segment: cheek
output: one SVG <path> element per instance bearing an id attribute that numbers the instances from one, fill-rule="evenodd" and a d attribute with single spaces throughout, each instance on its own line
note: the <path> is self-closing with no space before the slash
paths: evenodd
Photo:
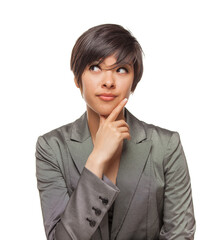
<path id="1" fill-rule="evenodd" d="M 82 88 L 83 94 L 89 94 L 89 92 L 91 92 L 93 88 L 93 86 L 92 82 L 83 81 L 83 87 Z"/>
<path id="2" fill-rule="evenodd" d="M 129 88 L 128 91 L 126 91 L 125 97 L 128 99 L 131 93 L 131 88 Z"/>
<path id="3" fill-rule="evenodd" d="M 83 74 L 82 79 L 82 87 L 81 91 L 83 96 L 87 95 L 85 94 L 88 93 L 89 89 L 90 90 L 89 86 L 89 82 L 87 78 L 86 74 Z"/>
<path id="4" fill-rule="evenodd" d="M 125 95 L 125 96 L 129 96 L 131 92 L 133 81 L 132 79 L 128 79 L 130 80 L 126 81 L 123 83 L 122 84 L 120 87 Z"/>
<path id="5" fill-rule="evenodd" d="M 87 81 L 89 82 L 83 82 L 82 93 L 82 95 L 84 99 L 86 102 L 90 102 L 93 97 L 95 93 L 96 86 L 94 86 L 93 82 Z"/>

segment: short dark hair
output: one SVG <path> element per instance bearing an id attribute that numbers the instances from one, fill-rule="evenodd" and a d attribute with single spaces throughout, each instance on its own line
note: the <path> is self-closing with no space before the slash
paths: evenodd
<path id="1" fill-rule="evenodd" d="M 116 24 L 103 24 L 91 28 L 82 34 L 77 40 L 73 48 L 71 56 L 71 68 L 78 83 L 80 86 L 82 75 L 87 65 L 89 65 L 95 61 L 99 61 L 100 64 L 106 57 L 113 55 L 118 59 L 114 65 L 118 66 L 127 63 L 133 63 L 134 71 L 134 79 L 131 91 L 133 92 L 135 89 L 142 76 L 143 72 L 142 48 L 134 36 L 128 31 L 121 26 Z"/>

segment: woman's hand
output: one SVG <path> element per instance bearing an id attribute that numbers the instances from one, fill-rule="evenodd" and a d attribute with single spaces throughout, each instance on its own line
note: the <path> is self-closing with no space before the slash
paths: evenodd
<path id="1" fill-rule="evenodd" d="M 94 143 L 94 148 L 87 161 L 85 167 L 92 171 L 94 173 L 99 177 L 102 178 L 103 173 L 105 168 L 116 152 L 121 144 L 122 144 L 124 139 L 130 139 L 129 127 L 127 123 L 123 120 L 116 120 L 119 114 L 120 113 L 127 102 L 127 99 L 123 99 L 119 104 L 111 113 L 106 119 L 104 116 L 100 116 L 100 123 L 98 131 L 97 131 Z"/>
<path id="2" fill-rule="evenodd" d="M 98 131 L 97 131 L 95 139 L 93 152 L 96 153 L 99 157 L 99 161 L 106 162 L 110 160 L 113 156 L 118 148 L 120 143 L 125 139 L 130 139 L 129 128 L 128 124 L 123 120 L 120 120 L 116 121 L 117 118 L 120 112 L 121 112 L 127 101 L 127 99 L 123 99 L 120 103 L 111 113 L 108 117 L 108 118 L 103 117 L 105 116 L 100 116 L 100 123 Z"/>

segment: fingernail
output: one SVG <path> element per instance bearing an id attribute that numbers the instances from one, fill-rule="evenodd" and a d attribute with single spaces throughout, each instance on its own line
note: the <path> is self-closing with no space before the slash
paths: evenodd
<path id="1" fill-rule="evenodd" d="M 126 98 L 123 100 L 126 102 L 129 100 Z"/>

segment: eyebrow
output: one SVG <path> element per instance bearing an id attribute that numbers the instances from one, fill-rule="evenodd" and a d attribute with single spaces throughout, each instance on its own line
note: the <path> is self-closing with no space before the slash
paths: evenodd
<path id="1" fill-rule="evenodd" d="M 98 59 L 96 62 L 96 60 L 87 65 L 98 65 L 99 63 Z"/>

